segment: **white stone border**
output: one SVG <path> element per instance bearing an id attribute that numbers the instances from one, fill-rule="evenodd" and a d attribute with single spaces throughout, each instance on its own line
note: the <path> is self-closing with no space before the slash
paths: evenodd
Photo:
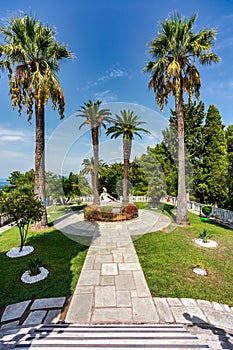
<path id="1" fill-rule="evenodd" d="M 194 269 L 193 267 L 193 272 L 197 274 L 197 275 L 206 276 L 207 276 L 207 271 L 203 268 L 195 267 Z"/>
<path id="2" fill-rule="evenodd" d="M 19 252 L 20 248 L 21 247 L 15 247 L 9 250 L 6 254 L 9 258 L 15 258 L 25 256 L 33 252 L 34 250 L 35 249 L 31 246 L 23 246 L 21 253 L 20 250 Z"/>
<path id="3" fill-rule="evenodd" d="M 48 276 L 49 272 L 46 268 L 42 267 L 40 267 L 40 273 L 34 276 L 32 276 L 30 275 L 30 271 L 25 271 L 21 277 L 21 281 L 27 284 L 32 284 L 40 281 L 44 279 Z"/>
<path id="4" fill-rule="evenodd" d="M 219 245 L 218 244 L 216 241 L 212 240 L 208 240 L 207 242 L 203 242 L 203 239 L 197 238 L 199 239 L 195 239 L 195 243 L 200 246 L 208 248 L 215 248 Z"/>

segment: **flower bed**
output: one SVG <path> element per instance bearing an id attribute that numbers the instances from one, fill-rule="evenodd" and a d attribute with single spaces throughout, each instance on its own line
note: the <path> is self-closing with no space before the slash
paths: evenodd
<path id="1" fill-rule="evenodd" d="M 113 207 L 111 211 L 102 210 L 101 207 L 93 206 L 88 206 L 84 208 L 84 218 L 87 220 L 111 222 L 115 221 L 119 221 L 130 220 L 134 218 L 138 217 L 138 209 L 136 205 L 130 203 L 124 206 Z"/>

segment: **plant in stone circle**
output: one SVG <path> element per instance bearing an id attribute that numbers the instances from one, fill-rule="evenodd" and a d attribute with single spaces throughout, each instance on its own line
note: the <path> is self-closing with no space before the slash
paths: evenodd
<path id="1" fill-rule="evenodd" d="M 212 236 L 205 228 L 202 233 L 201 231 L 200 235 L 199 233 L 199 238 L 202 239 L 203 242 L 206 243 L 212 238 Z"/>
<path id="2" fill-rule="evenodd" d="M 197 259 L 195 265 L 194 263 L 194 268 L 205 269 L 204 261 L 204 257 L 202 255 L 201 257 Z"/>
<path id="3" fill-rule="evenodd" d="M 32 276 L 34 276 L 40 273 L 40 268 L 42 264 L 42 259 L 41 259 L 37 257 L 33 258 L 28 261 L 28 269 L 30 272 L 29 274 Z"/>

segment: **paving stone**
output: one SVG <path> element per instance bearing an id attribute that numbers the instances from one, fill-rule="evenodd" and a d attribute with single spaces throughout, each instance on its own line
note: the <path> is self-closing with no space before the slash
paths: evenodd
<path id="1" fill-rule="evenodd" d="M 70 306 L 67 313 L 65 321 L 68 323 L 81 323 L 79 324 L 85 323 L 89 323 L 91 316 L 92 305 L 93 299 L 93 294 L 76 294 L 78 295 L 74 295 L 71 301 Z"/>
<path id="2" fill-rule="evenodd" d="M 205 310 L 205 314 L 209 323 L 215 326 L 220 327 L 231 329 L 233 329 L 233 316 L 231 313 L 219 311 L 208 309 L 209 310 Z"/>
<path id="3" fill-rule="evenodd" d="M 133 275 L 136 289 L 138 298 L 139 297 L 150 297 L 151 295 L 151 294 L 147 285 L 144 275 L 142 271 L 133 271 Z"/>
<path id="4" fill-rule="evenodd" d="M 179 307 L 171 307 L 171 310 L 177 324 L 178 323 L 188 324 L 193 323 L 207 323 L 207 320 L 203 312 L 197 307 L 188 307 L 183 306 Z"/>
<path id="5" fill-rule="evenodd" d="M 130 271 L 133 270 L 131 271 L 136 270 L 141 270 L 140 264 L 138 263 L 119 263 L 119 271 L 130 270 Z"/>
<path id="6" fill-rule="evenodd" d="M 66 300 L 66 298 L 64 297 L 58 297 L 54 298 L 50 298 L 36 299 L 33 303 L 30 308 L 32 310 L 48 308 L 61 308 L 63 307 Z"/>
<path id="7" fill-rule="evenodd" d="M 116 275 L 118 274 L 118 270 L 117 265 L 116 263 L 103 263 L 101 269 L 101 275 Z"/>
<path id="8" fill-rule="evenodd" d="M 169 323 L 174 322 L 174 318 L 172 314 L 169 306 L 165 298 L 153 298 L 154 303 L 156 307 L 159 317 L 159 321 L 162 322 Z"/>
<path id="9" fill-rule="evenodd" d="M 4 324 L 2 324 L 2 326 L 0 328 L 3 329 L 13 328 L 18 326 L 19 325 L 19 321 L 11 321 L 13 322 L 8 322 Z"/>
<path id="10" fill-rule="evenodd" d="M 107 285 L 114 285 L 115 281 L 114 283 L 114 277 L 112 276 L 101 276 L 100 279 L 100 283 L 102 286 Z"/>
<path id="11" fill-rule="evenodd" d="M 115 286 L 96 286 L 95 289 L 95 307 L 112 307 L 116 306 L 116 297 Z"/>
<path id="12" fill-rule="evenodd" d="M 131 295 L 130 291 L 123 291 L 121 290 L 116 292 L 117 302 L 117 307 L 130 307 L 132 306 L 131 299 Z"/>
<path id="13" fill-rule="evenodd" d="M 177 298 L 166 298 L 169 305 L 172 306 L 182 306 L 182 305 L 181 301 Z"/>
<path id="14" fill-rule="evenodd" d="M 55 309 L 57 310 L 52 310 L 48 311 L 48 312 L 44 321 L 45 324 L 54 323 L 58 323 L 61 315 L 61 310 L 59 309 Z"/>
<path id="15" fill-rule="evenodd" d="M 130 274 L 125 275 L 119 274 L 121 275 L 115 276 L 115 282 L 116 290 L 130 290 L 135 289 L 135 285 L 134 280 L 132 274 L 128 275 Z"/>
<path id="16" fill-rule="evenodd" d="M 225 304 L 221 304 L 222 308 L 223 307 L 225 311 L 230 312 L 231 312 L 231 309 L 229 305 Z"/>
<path id="17" fill-rule="evenodd" d="M 22 302 L 9 305 L 6 307 L 2 316 L 1 321 L 2 322 L 19 318 L 21 317 L 30 303 L 32 301 L 28 300 Z"/>
<path id="18" fill-rule="evenodd" d="M 205 307 L 204 308 L 208 307 L 212 307 L 212 306 L 211 302 L 205 300 L 201 300 L 200 299 L 196 300 L 198 305 L 201 307 Z"/>
<path id="19" fill-rule="evenodd" d="M 132 309 L 130 308 L 99 308 L 93 310 L 93 313 L 91 321 L 92 325 L 94 322 L 95 324 L 102 323 L 120 323 L 118 324 L 127 323 L 131 323 L 133 322 L 132 313 Z"/>
<path id="20" fill-rule="evenodd" d="M 108 255 L 103 254 L 101 255 L 96 255 L 95 262 L 99 262 L 104 263 L 110 262 L 111 263 L 113 259 L 112 255 L 108 254 Z"/>
<path id="21" fill-rule="evenodd" d="M 159 321 L 159 317 L 154 304 L 152 298 L 132 298 L 133 314 L 133 318 L 134 322 L 141 323 L 141 322 L 145 323 L 149 322 L 150 323 Z"/>
<path id="22" fill-rule="evenodd" d="M 183 305 L 186 306 L 197 306 L 197 304 L 195 300 L 190 298 L 182 298 L 180 299 Z"/>
<path id="23" fill-rule="evenodd" d="M 47 312 L 43 310 L 37 310 L 29 313 L 28 317 L 26 319 L 23 323 L 23 325 L 38 325 L 42 323 L 44 318 L 45 317 Z"/>
<path id="24" fill-rule="evenodd" d="M 99 271 L 88 271 L 88 273 L 83 271 L 82 269 L 81 275 L 78 282 L 79 285 L 99 285 L 100 281 L 100 276 Z"/>
<path id="25" fill-rule="evenodd" d="M 94 265 L 95 260 L 95 256 L 87 256 L 87 258 L 85 260 L 83 267 L 85 269 L 92 269 Z"/>
<path id="26" fill-rule="evenodd" d="M 113 262 L 117 263 L 122 262 L 123 262 L 123 257 L 122 253 L 114 253 L 113 256 Z"/>
<path id="27" fill-rule="evenodd" d="M 125 263 L 138 263 L 138 259 L 136 254 L 135 253 L 134 251 L 132 254 L 124 254 L 123 257 Z"/>
<path id="28" fill-rule="evenodd" d="M 224 309 L 220 304 L 216 302 L 212 302 L 212 304 L 213 308 L 217 311 L 224 311 Z"/>
<path id="29" fill-rule="evenodd" d="M 84 286 L 77 284 L 76 288 L 74 292 L 74 294 L 90 294 L 94 293 L 94 286 Z"/>
<path id="30" fill-rule="evenodd" d="M 97 270 L 100 271 L 101 269 L 102 263 L 100 262 L 98 262 L 94 264 L 93 269 L 93 270 Z M 85 272 L 88 273 L 88 271 Z"/>

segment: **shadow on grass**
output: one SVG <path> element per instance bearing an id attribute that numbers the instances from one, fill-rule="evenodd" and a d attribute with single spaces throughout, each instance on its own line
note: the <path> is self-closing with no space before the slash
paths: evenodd
<path id="1" fill-rule="evenodd" d="M 32 298 L 43 298 L 64 296 L 68 296 L 72 294 L 76 285 L 79 276 L 87 253 L 87 247 L 71 240 L 64 235 L 60 231 L 53 229 L 43 232 L 33 232 L 28 234 L 26 245 L 34 246 L 34 252 L 26 256 L 18 258 L 8 258 L 3 251 L 0 255 L 0 262 L 1 270 L 5 272 L 0 274 L 0 283 L 1 287 L 0 294 L 0 307 Z M 29 260 L 36 257 L 42 259 L 42 266 L 46 267 L 49 271 L 48 277 L 44 280 L 30 285 L 23 283 L 20 279 L 22 273 L 28 270 L 28 266 Z"/>

